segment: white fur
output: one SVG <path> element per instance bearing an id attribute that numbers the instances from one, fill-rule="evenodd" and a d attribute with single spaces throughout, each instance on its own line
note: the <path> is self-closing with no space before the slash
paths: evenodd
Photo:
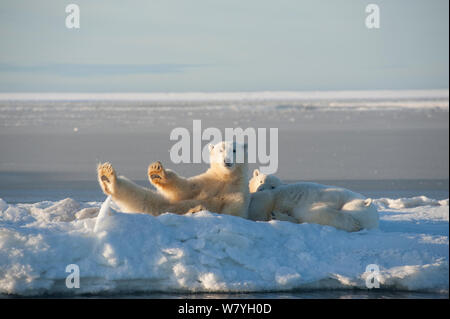
<path id="1" fill-rule="evenodd" d="M 150 181 L 166 199 L 172 202 L 177 202 L 183 200 L 200 200 L 203 208 L 213 212 L 233 215 L 246 218 L 250 199 L 248 185 L 247 146 L 231 142 L 221 142 L 215 145 L 210 145 L 210 168 L 205 172 L 199 175 L 187 178 L 178 175 L 173 171 L 164 169 L 161 163 L 157 162 L 150 164 L 148 171 Z"/>
<path id="2" fill-rule="evenodd" d="M 269 189 L 273 189 L 283 184 L 281 180 L 277 177 L 274 175 L 269 175 L 263 174 L 257 169 L 253 170 L 253 174 L 252 178 L 249 183 L 249 187 L 250 193 L 252 193 Z"/>
<path id="3" fill-rule="evenodd" d="M 378 227 L 378 212 L 372 203 L 371 199 L 366 199 L 362 195 L 343 188 L 312 183 L 302 182 L 301 183 L 280 185 L 270 189 L 260 188 L 263 189 L 252 194 L 249 210 L 249 218 L 255 220 L 268 220 L 272 218 L 300 223 L 314 223 L 331 226 L 348 231 L 357 231 L 364 228 L 369 229 Z M 267 176 L 260 176 L 265 174 L 258 173 L 255 177 L 255 173 L 250 184 L 258 184 L 261 179 L 267 180 Z M 279 183 L 274 179 L 270 179 L 270 182 Z"/>

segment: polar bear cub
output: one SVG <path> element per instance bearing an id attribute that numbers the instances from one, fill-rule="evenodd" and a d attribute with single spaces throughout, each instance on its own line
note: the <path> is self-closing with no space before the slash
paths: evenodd
<path id="1" fill-rule="evenodd" d="M 234 142 L 221 142 L 209 146 L 210 158 L 210 168 L 205 172 L 199 175 L 188 178 L 177 175 L 174 171 L 164 168 L 161 162 L 155 162 L 149 165 L 148 170 L 148 177 L 150 182 L 155 186 L 159 193 L 171 202 L 176 202 L 186 200 L 196 200 L 202 202 L 203 208 L 212 212 L 232 215 L 247 218 L 248 208 L 250 201 L 250 197 L 248 185 L 247 145 Z"/>
<path id="2" fill-rule="evenodd" d="M 294 184 L 284 184 L 274 176 L 268 176 L 255 170 L 248 186 L 254 191 L 249 209 L 249 218 L 256 220 L 269 220 L 271 215 L 277 219 L 300 223 L 314 223 L 332 226 L 336 228 L 348 231 L 358 231 L 364 228 L 369 229 L 378 227 L 379 219 L 378 213 L 371 199 L 366 199 L 362 195 L 343 188 L 306 182 L 302 182 Z"/>
<path id="3" fill-rule="evenodd" d="M 283 184 L 282 182 L 279 178 L 274 175 L 268 175 L 260 173 L 258 169 L 254 169 L 253 176 L 249 183 L 249 189 L 250 193 L 254 193 L 258 191 L 261 191 L 269 189 L 273 189 Z"/>

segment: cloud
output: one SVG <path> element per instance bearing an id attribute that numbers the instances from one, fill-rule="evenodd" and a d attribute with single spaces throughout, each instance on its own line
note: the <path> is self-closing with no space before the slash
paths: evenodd
<path id="1" fill-rule="evenodd" d="M 51 74 L 72 77 L 97 76 L 123 75 L 146 74 L 182 73 L 189 68 L 194 68 L 203 67 L 206 65 L 194 64 L 111 64 L 61 64 L 32 65 L 24 65 L 0 64 L 0 73 L 32 73 Z"/>

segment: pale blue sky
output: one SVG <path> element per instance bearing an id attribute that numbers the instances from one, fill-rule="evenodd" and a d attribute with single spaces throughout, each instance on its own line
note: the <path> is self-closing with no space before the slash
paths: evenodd
<path id="1" fill-rule="evenodd" d="M 116 0 L 42 0 L 38 1 L 4 0 L 0 2 L 0 92 L 140 92 L 301 90 L 414 89 L 448 88 L 449 35 L 448 0 L 390 0 L 386 1 L 286 0 L 197 0 L 193 1 L 169 0 L 120 1 Z M 77 30 L 65 28 L 65 6 L 71 3 L 79 4 L 81 12 L 81 28 Z M 370 3 L 377 3 L 381 11 L 381 28 L 377 30 L 365 28 L 365 6 Z"/>

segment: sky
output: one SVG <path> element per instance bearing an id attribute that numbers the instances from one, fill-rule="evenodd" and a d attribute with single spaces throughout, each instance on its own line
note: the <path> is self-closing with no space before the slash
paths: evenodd
<path id="1" fill-rule="evenodd" d="M 411 89 L 447 89 L 449 85 L 449 0 L 389 0 L 385 1 L 335 0 L 270 0 L 156 0 L 130 1 L 108 0 L 41 0 L 37 1 L 1 0 L 0 5 L 0 92 L 188 92 L 342 90 Z M 80 7 L 80 29 L 67 29 L 65 23 L 67 14 L 64 9 L 73 2 Z M 376 3 L 380 9 L 380 29 L 368 29 L 365 24 L 367 14 L 365 10 L 369 3 Z"/>

